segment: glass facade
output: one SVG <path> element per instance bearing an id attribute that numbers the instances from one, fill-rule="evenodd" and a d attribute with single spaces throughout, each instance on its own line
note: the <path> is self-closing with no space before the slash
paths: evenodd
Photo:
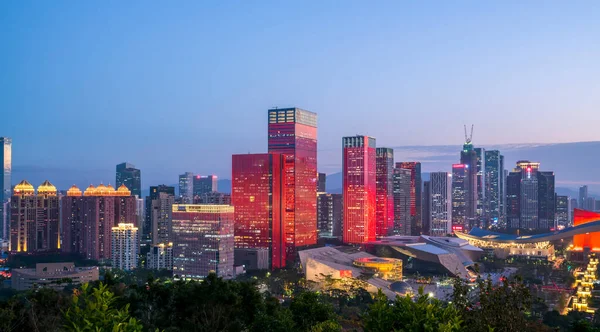
<path id="1" fill-rule="evenodd" d="M 9 237 L 10 211 L 5 211 L 5 203 L 11 198 L 11 186 L 12 164 L 12 139 L 7 137 L 0 137 L 0 163 L 2 163 L 2 173 L 0 176 L 0 239 L 8 239 Z M 8 208 L 10 205 L 6 204 Z"/>
<path id="2" fill-rule="evenodd" d="M 119 187 L 123 185 L 129 189 L 134 196 L 141 197 L 141 172 L 138 168 L 137 170 L 134 165 L 129 163 L 121 163 L 116 166 L 116 186 Z"/>
<path id="3" fill-rule="evenodd" d="M 179 197 L 178 201 L 184 204 L 189 204 L 193 202 L 193 185 L 194 177 L 193 173 L 189 172 L 185 172 L 184 174 L 179 175 Z"/>
<path id="4" fill-rule="evenodd" d="M 452 224 L 452 175 L 446 172 L 432 172 L 430 175 L 430 199 L 431 203 L 430 208 L 430 218 L 431 220 L 430 235 L 435 236 L 445 236 L 452 232 L 451 226 Z"/>
<path id="5" fill-rule="evenodd" d="M 484 206 L 485 210 L 485 225 L 496 224 L 500 223 L 504 218 L 503 202 L 504 190 L 503 181 L 502 181 L 504 172 L 503 165 L 503 159 L 498 150 L 491 150 L 489 151 L 485 151 L 485 202 Z"/>
<path id="6" fill-rule="evenodd" d="M 344 206 L 343 242 L 349 244 L 358 244 L 376 240 L 376 154 L 375 139 L 367 136 L 343 137 L 343 192 Z"/>
<path id="7" fill-rule="evenodd" d="M 212 175 L 204 176 L 196 175 L 193 179 L 193 193 L 194 197 L 199 196 L 206 193 L 218 191 L 218 181 L 216 175 Z"/>
<path id="8" fill-rule="evenodd" d="M 460 164 L 466 165 L 468 169 L 464 181 L 463 187 L 465 199 L 464 224 L 467 231 L 479 224 L 479 221 L 477 217 L 478 191 L 478 180 L 477 162 L 478 158 L 477 153 L 473 147 L 472 143 L 469 141 L 463 145 L 463 149 L 460 154 Z"/>
<path id="9" fill-rule="evenodd" d="M 411 235 L 411 177 L 411 169 L 394 168 L 393 173 L 393 189 L 394 211 L 394 222 L 393 235 Z"/>
<path id="10" fill-rule="evenodd" d="M 268 109 L 268 152 L 282 154 L 284 158 L 283 194 L 284 198 L 283 216 L 284 238 L 287 260 L 292 262 L 296 257 L 296 248 L 317 244 L 317 211 L 316 207 L 317 199 L 317 117 L 315 113 L 296 108 Z"/>
<path id="11" fill-rule="evenodd" d="M 232 155 L 232 186 L 231 201 L 235 209 L 235 247 L 241 249 L 270 249 L 270 267 L 275 268 L 281 268 L 286 266 L 286 253 L 285 238 L 283 223 L 283 205 L 287 204 L 284 196 L 283 180 L 284 156 L 277 154 L 246 154 L 246 155 Z"/>
<path id="12" fill-rule="evenodd" d="M 421 216 L 422 212 L 422 190 L 421 167 L 421 162 L 396 162 L 396 168 L 407 169 L 411 171 L 410 196 L 410 211 L 411 225 L 410 234 L 406 235 L 418 235 L 422 233 L 422 220 Z"/>
<path id="13" fill-rule="evenodd" d="M 390 235 L 394 227 L 394 208 L 393 185 L 393 180 L 394 158 L 393 149 L 387 148 L 376 148 L 376 237 L 381 237 Z"/>
<path id="14" fill-rule="evenodd" d="M 466 231 L 469 229 L 466 216 L 467 196 L 466 187 L 469 174 L 469 169 L 468 165 L 460 164 L 454 164 L 452 167 L 452 231 Z"/>
<path id="15" fill-rule="evenodd" d="M 172 207 L 173 223 L 173 275 L 183 279 L 203 279 L 210 273 L 214 273 L 225 279 L 233 278 L 234 274 L 233 268 L 234 260 L 234 207 L 227 205 L 176 205 Z"/>

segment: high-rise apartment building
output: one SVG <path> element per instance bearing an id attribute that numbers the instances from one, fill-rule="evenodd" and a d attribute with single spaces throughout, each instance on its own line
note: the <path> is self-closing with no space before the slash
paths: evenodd
<path id="1" fill-rule="evenodd" d="M 444 236 L 452 233 L 452 175 L 446 172 L 430 172 L 431 193 L 430 195 L 431 205 L 430 210 L 431 212 L 430 217 L 431 221 L 430 234 L 432 236 Z"/>
<path id="2" fill-rule="evenodd" d="M 556 220 L 556 224 L 558 228 L 565 228 L 570 226 L 570 200 L 568 196 L 560 196 L 556 195 L 556 214 L 555 216 Z"/>
<path id="3" fill-rule="evenodd" d="M 138 228 L 131 223 L 119 223 L 118 226 L 112 227 L 112 267 L 115 268 L 128 271 L 137 268 L 140 241 L 138 232 Z"/>
<path id="4" fill-rule="evenodd" d="M 137 196 L 138 198 L 142 197 L 141 194 L 141 171 L 132 164 L 126 162 L 116 165 L 116 187 L 120 187 L 123 185 L 130 190 L 132 195 Z"/>
<path id="5" fill-rule="evenodd" d="M 318 233 L 319 238 L 334 238 L 341 239 L 342 234 L 343 216 L 343 195 L 339 194 L 319 193 L 317 201 L 317 207 L 318 215 L 317 217 Z"/>
<path id="6" fill-rule="evenodd" d="M 317 191 L 318 193 L 322 193 L 326 192 L 326 174 L 324 173 L 318 173 L 318 186 Z"/>
<path id="7" fill-rule="evenodd" d="M 394 226 L 394 208 L 393 185 L 393 180 L 394 158 L 393 149 L 389 148 L 376 148 L 376 236 L 379 237 L 387 236 L 392 233 Z"/>
<path id="8" fill-rule="evenodd" d="M 273 153 L 232 155 L 232 185 L 231 202 L 235 209 L 235 249 L 256 249 L 269 250 L 270 267 L 274 269 L 285 267 L 287 263 L 286 248 L 292 247 L 291 238 L 294 230 L 292 225 L 283 225 L 283 206 L 285 201 L 283 186 L 283 172 L 285 159 L 282 155 Z"/>
<path id="9" fill-rule="evenodd" d="M 507 176 L 507 221 L 509 227 L 515 229 L 548 230 L 554 228 L 556 205 L 554 178 L 554 172 L 543 172 L 539 170 L 539 163 L 526 161 L 518 161 L 516 168 Z"/>
<path id="10" fill-rule="evenodd" d="M 179 195 L 178 202 L 185 204 L 189 204 L 193 202 L 194 194 L 194 176 L 192 172 L 186 172 L 183 174 L 179 175 Z"/>
<path id="11" fill-rule="evenodd" d="M 233 267 L 234 263 L 234 207 L 225 205 L 176 205 L 172 206 L 173 226 L 173 275 L 181 279 L 203 279 L 210 273 L 214 273 L 219 277 L 226 279 L 234 277 Z"/>
<path id="12" fill-rule="evenodd" d="M 0 239 L 9 239 L 10 237 L 9 231 L 10 219 L 10 210 L 5 209 L 5 206 L 10 206 L 9 204 L 5 204 L 10 200 L 11 194 L 12 159 L 12 139 L 7 137 L 0 137 L 0 162 L 2 165 L 2 173 L 0 176 Z"/>
<path id="13" fill-rule="evenodd" d="M 359 244 L 376 240 L 376 143 L 375 138 L 366 136 L 343 137 L 343 163 L 342 167 L 343 179 L 343 205 L 344 209 L 343 242 L 349 244 Z"/>
<path id="14" fill-rule="evenodd" d="M 422 220 L 421 216 L 422 212 L 422 195 L 421 162 L 396 162 L 396 168 L 407 169 L 411 171 L 410 194 L 410 232 L 411 233 L 406 235 L 418 235 L 422 233 Z"/>
<path id="15" fill-rule="evenodd" d="M 578 208 L 583 209 L 585 209 L 588 196 L 588 186 L 586 185 L 584 185 L 579 188 Z"/>
<path id="16" fill-rule="evenodd" d="M 485 152 L 485 199 L 484 203 L 485 213 L 484 226 L 501 223 L 504 217 L 504 201 L 505 197 L 504 190 L 504 164 L 503 157 L 498 150 L 489 150 Z"/>
<path id="17" fill-rule="evenodd" d="M 149 252 L 147 253 L 146 268 L 153 270 L 173 270 L 173 243 L 160 243 L 162 244 L 152 245 L 150 248 Z"/>
<path id="18" fill-rule="evenodd" d="M 315 113 L 297 108 L 268 109 L 268 152 L 282 154 L 284 158 L 283 196 L 286 196 L 282 210 L 283 216 L 282 224 L 286 227 L 285 235 L 288 260 L 293 260 L 296 256 L 296 248 L 317 244 L 317 212 L 316 207 L 317 199 L 317 117 Z"/>
<path id="19" fill-rule="evenodd" d="M 431 181 L 423 181 L 422 205 L 422 214 L 423 234 L 430 235 L 431 231 L 431 210 L 432 206 L 431 187 Z"/>
<path id="20" fill-rule="evenodd" d="M 394 168 L 393 173 L 393 187 L 394 209 L 394 224 L 393 235 L 411 235 L 412 224 L 411 211 L 411 175 L 412 173 L 410 169 Z"/>
<path id="21" fill-rule="evenodd" d="M 470 230 L 467 215 L 467 193 L 468 181 L 470 172 L 469 165 L 461 164 L 454 164 L 452 167 L 452 215 L 451 213 L 452 221 L 452 231 L 466 231 Z"/>
<path id="22" fill-rule="evenodd" d="M 460 156 L 460 164 L 465 165 L 466 173 L 463 181 L 464 201 L 464 218 L 464 225 L 466 230 L 470 230 L 471 228 L 479 225 L 479 221 L 477 216 L 478 198 L 478 165 L 477 167 L 478 159 L 478 155 L 474 148 L 470 138 L 468 138 L 464 144 Z"/>
<path id="23" fill-rule="evenodd" d="M 59 227 L 59 200 L 56 189 L 50 182 L 46 181 L 39 186 L 36 194 L 33 186 L 24 180 L 15 186 L 11 200 L 11 221 L 10 225 L 11 239 L 11 251 L 16 252 L 35 252 L 56 250 L 60 248 Z"/>
<path id="24" fill-rule="evenodd" d="M 218 180 L 216 175 L 209 175 L 205 176 L 197 175 L 193 177 L 193 193 L 194 197 L 199 196 L 206 193 L 218 191 Z"/>
<path id="25" fill-rule="evenodd" d="M 64 252 L 77 253 L 88 259 L 101 260 L 107 260 L 112 259 L 112 228 L 120 223 L 135 224 L 139 221 L 136 212 L 137 199 L 126 186 L 122 184 L 116 191 L 111 185 L 105 186 L 101 184 L 97 187 L 90 185 L 83 194 L 79 188 L 72 186 L 61 200 L 62 212 L 61 220 L 62 228 L 61 232 L 62 242 L 61 248 Z"/>

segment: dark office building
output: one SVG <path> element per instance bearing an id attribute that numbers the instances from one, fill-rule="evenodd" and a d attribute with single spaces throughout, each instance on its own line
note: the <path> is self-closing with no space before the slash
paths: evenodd
<path id="1" fill-rule="evenodd" d="M 343 199 L 342 194 L 337 194 L 321 193 L 318 195 L 317 206 L 317 214 L 318 234 L 319 238 L 337 238 L 341 240 L 343 220 Z"/>
<path id="2" fill-rule="evenodd" d="M 393 149 L 389 148 L 376 148 L 376 235 L 378 238 L 390 235 L 394 227 L 394 208 L 393 185 L 393 178 L 394 160 Z"/>
<path id="3" fill-rule="evenodd" d="M 478 206 L 478 174 L 477 167 L 478 155 L 474 148 L 470 138 L 468 138 L 463 146 L 463 149 L 460 154 L 460 164 L 465 165 L 466 171 L 464 182 L 465 212 L 464 219 L 465 217 L 465 230 L 469 230 L 479 224 L 476 211 Z"/>
<path id="4" fill-rule="evenodd" d="M 558 196 L 557 194 L 556 199 L 556 217 L 555 215 L 557 227 L 561 228 L 565 228 L 570 226 L 570 211 L 569 207 L 570 205 L 570 201 L 568 196 Z"/>
<path id="5" fill-rule="evenodd" d="M 484 227 L 487 225 L 486 204 L 486 179 L 485 175 L 486 169 L 486 160 L 485 156 L 486 152 L 484 148 L 474 148 L 477 157 L 476 161 L 477 179 L 477 191 L 476 218 L 476 222 L 479 227 Z"/>
<path id="6" fill-rule="evenodd" d="M 212 175 L 204 176 L 196 175 L 193 179 L 193 193 L 194 197 L 199 196 L 206 193 L 218 191 L 218 184 L 217 186 L 218 181 L 216 175 Z"/>
<path id="7" fill-rule="evenodd" d="M 504 188 L 504 180 L 503 157 L 498 150 L 485 151 L 485 182 L 484 186 L 485 190 L 485 198 L 484 205 L 485 213 L 484 226 L 487 226 L 500 223 L 503 218 Z"/>
<path id="8" fill-rule="evenodd" d="M 393 173 L 393 187 L 394 209 L 394 224 L 393 235 L 411 235 L 411 170 L 400 168 L 394 168 Z"/>
<path id="9" fill-rule="evenodd" d="M 431 181 L 423 181 L 423 199 L 422 210 L 423 230 L 423 234 L 430 235 L 431 219 Z"/>
<path id="10" fill-rule="evenodd" d="M 322 193 L 326 192 L 326 174 L 324 173 L 318 173 L 318 186 L 317 191 L 318 193 Z"/>
<path id="11" fill-rule="evenodd" d="M 146 197 L 146 207 L 145 222 L 142 229 L 142 239 L 149 241 L 149 240 L 153 241 L 158 240 L 158 234 L 153 235 L 153 230 L 154 226 L 163 225 L 168 225 L 168 219 L 171 214 L 171 207 L 174 203 L 175 191 L 174 187 L 164 185 L 150 186 L 150 195 Z M 161 235 L 161 239 L 165 239 L 163 235 Z M 153 242 L 153 244 L 157 244 L 161 242 Z M 166 234 L 164 231 L 160 234 Z"/>
<path id="12" fill-rule="evenodd" d="M 422 190 L 421 167 L 421 162 L 396 162 L 396 168 L 407 169 L 411 170 L 410 195 L 410 209 L 411 223 L 410 234 L 406 235 L 419 235 L 422 231 L 422 221 L 421 217 L 422 209 Z"/>
<path id="13" fill-rule="evenodd" d="M 120 187 L 121 185 L 125 185 L 131 192 L 133 196 L 141 197 L 141 171 L 132 164 L 126 162 L 116 165 L 116 188 Z"/>
<path id="14" fill-rule="evenodd" d="M 555 192 L 555 181 L 553 172 L 549 172 L 539 171 L 539 163 L 524 161 L 518 161 L 515 169 L 507 176 L 507 187 L 506 191 L 507 199 L 507 215 L 508 227 L 515 229 L 524 229 L 545 231 L 555 228 L 556 201 Z"/>
<path id="15" fill-rule="evenodd" d="M 468 165 L 460 164 L 454 164 L 452 167 L 452 183 L 451 187 L 452 193 L 452 214 L 451 212 L 452 220 L 452 231 L 462 231 L 467 232 L 470 228 L 467 218 L 467 190 L 469 175 L 469 170 Z"/>

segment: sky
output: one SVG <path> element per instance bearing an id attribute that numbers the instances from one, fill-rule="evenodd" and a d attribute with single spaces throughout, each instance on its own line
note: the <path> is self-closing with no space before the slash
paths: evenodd
<path id="1" fill-rule="evenodd" d="M 114 183 L 114 165 L 127 160 L 142 169 L 143 187 L 159 183 L 176 183 L 177 175 L 186 171 L 230 177 L 231 154 L 267 151 L 267 108 L 297 106 L 318 113 L 319 168 L 331 173 L 341 166 L 341 136 L 364 134 L 376 137 L 378 146 L 460 145 L 464 141 L 463 125 L 475 124 L 474 144 L 541 143 L 597 141 L 600 116 L 600 2 L 596 1 L 225 1 L 101 1 L 10 1 L 0 2 L 0 136 L 13 137 L 13 168 L 22 175 L 59 174 L 75 183 Z"/>

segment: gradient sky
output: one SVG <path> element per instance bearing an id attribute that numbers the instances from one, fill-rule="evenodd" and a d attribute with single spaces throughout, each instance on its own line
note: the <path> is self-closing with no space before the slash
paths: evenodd
<path id="1" fill-rule="evenodd" d="M 33 172 L 61 172 L 74 178 L 73 182 L 114 182 L 114 165 L 127 160 L 142 169 L 145 186 L 159 182 L 176 183 L 176 175 L 185 171 L 229 177 L 231 153 L 266 152 L 266 110 L 271 107 L 297 106 L 319 113 L 319 162 L 331 169 L 342 161 L 321 156 L 338 155 L 342 136 L 360 133 L 376 136 L 378 146 L 461 145 L 463 124 L 475 123 L 475 144 L 592 141 L 599 139 L 600 105 L 600 1 L 528 1 L 213 1 L 166 2 L 152 1 L 10 1 L 0 2 L 0 136 L 13 137 L 13 168 Z"/>

